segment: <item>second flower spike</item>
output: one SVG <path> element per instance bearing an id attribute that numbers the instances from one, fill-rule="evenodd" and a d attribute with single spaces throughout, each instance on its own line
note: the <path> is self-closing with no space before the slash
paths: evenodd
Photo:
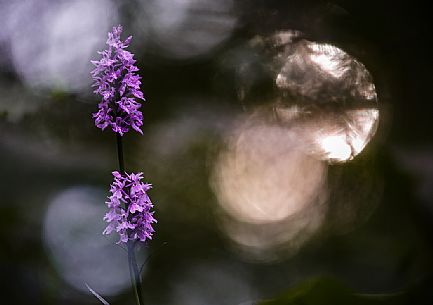
<path id="1" fill-rule="evenodd" d="M 120 237 L 119 243 L 131 240 L 138 240 L 144 242 L 149 239 L 152 239 L 152 235 L 154 231 L 152 224 L 157 222 L 153 216 L 154 212 L 152 211 L 153 205 L 147 193 L 151 188 L 151 184 L 140 182 L 143 178 L 141 173 L 133 173 L 129 174 L 125 173 L 123 175 L 116 171 L 113 172 L 114 180 L 111 186 L 109 200 L 107 203 L 109 210 L 105 215 L 104 220 L 109 223 L 103 233 L 108 234 L 116 230 Z"/>

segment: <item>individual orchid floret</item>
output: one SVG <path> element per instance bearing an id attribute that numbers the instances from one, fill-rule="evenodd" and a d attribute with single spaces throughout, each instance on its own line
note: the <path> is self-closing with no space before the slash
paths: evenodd
<path id="1" fill-rule="evenodd" d="M 108 127 L 111 127 L 112 131 L 123 136 L 127 132 L 132 128 L 136 131 L 142 134 L 141 126 L 143 118 L 141 110 L 141 104 L 139 100 L 145 100 L 140 88 L 141 82 L 141 77 L 135 73 L 139 70 L 135 64 L 136 62 L 132 53 L 126 50 L 132 39 L 132 35 L 122 42 L 121 38 L 122 28 L 120 25 L 113 28 L 112 32 L 108 33 L 107 49 L 98 53 L 103 57 L 98 61 L 91 61 L 95 67 L 91 74 L 94 81 L 93 87 L 95 87 L 94 93 L 99 94 L 102 99 L 98 106 L 98 111 L 93 114 L 96 126 L 103 130 Z"/>
<path id="2" fill-rule="evenodd" d="M 102 234 L 109 234 L 116 230 L 120 237 L 119 243 L 124 242 L 125 244 L 129 240 L 138 240 L 144 242 L 152 237 L 154 231 L 152 224 L 157 222 L 153 216 L 154 212 L 152 211 L 153 205 L 147 193 L 152 188 L 151 184 L 145 183 L 141 181 L 143 178 L 142 173 L 121 174 L 115 170 L 113 173 L 114 179 L 110 189 L 111 196 L 108 197 L 109 201 L 106 202 L 109 209 L 104 218 L 108 225 Z"/>

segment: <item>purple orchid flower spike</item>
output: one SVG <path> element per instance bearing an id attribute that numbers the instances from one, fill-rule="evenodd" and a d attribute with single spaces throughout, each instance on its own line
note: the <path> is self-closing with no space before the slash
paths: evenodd
<path id="1" fill-rule="evenodd" d="M 110 189 L 111 196 L 108 197 L 109 201 L 106 202 L 108 206 L 109 210 L 105 215 L 104 220 L 109 223 L 102 234 L 109 234 L 115 231 L 119 234 L 120 239 L 118 243 L 125 243 L 129 240 L 138 240 L 144 242 L 151 239 L 154 232 L 152 224 L 157 222 L 153 216 L 154 212 L 152 211 L 153 205 L 146 192 L 152 188 L 151 184 L 141 182 L 143 173 L 120 174 L 117 170 L 113 172 L 114 179 Z"/>
<path id="2" fill-rule="evenodd" d="M 122 28 L 120 25 L 113 28 L 112 32 L 108 33 L 107 49 L 99 53 L 103 57 L 98 61 L 91 61 L 95 67 L 91 74 L 94 81 L 93 87 L 97 87 L 93 92 L 103 97 L 98 106 L 98 111 L 93 114 L 96 126 L 103 130 L 108 127 L 111 127 L 112 131 L 122 136 L 130 130 L 131 128 L 142 134 L 143 116 L 140 110 L 141 104 L 138 100 L 145 100 L 140 88 L 141 82 L 141 77 L 135 73 L 139 70 L 135 64 L 136 62 L 132 53 L 126 50 L 132 39 L 132 35 L 122 42 L 121 38 Z"/>

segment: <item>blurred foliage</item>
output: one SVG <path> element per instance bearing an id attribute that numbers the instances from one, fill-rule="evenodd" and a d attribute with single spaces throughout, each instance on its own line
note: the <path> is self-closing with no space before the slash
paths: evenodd
<path id="1" fill-rule="evenodd" d="M 306 281 L 297 285 L 285 293 L 272 300 L 269 300 L 258 303 L 258 305 L 343 305 L 392 305 L 429 304 L 422 296 L 419 292 L 420 287 L 415 287 L 408 291 L 390 294 L 362 294 L 354 292 L 341 282 L 332 278 L 319 278 Z"/>

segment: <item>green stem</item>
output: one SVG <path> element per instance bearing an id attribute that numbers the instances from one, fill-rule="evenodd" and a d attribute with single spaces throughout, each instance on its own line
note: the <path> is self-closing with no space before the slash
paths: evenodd
<path id="1" fill-rule="evenodd" d="M 116 133 L 117 145 L 118 158 L 119 166 L 120 171 L 122 175 L 124 174 L 125 170 L 123 152 L 122 137 L 120 134 Z"/>

